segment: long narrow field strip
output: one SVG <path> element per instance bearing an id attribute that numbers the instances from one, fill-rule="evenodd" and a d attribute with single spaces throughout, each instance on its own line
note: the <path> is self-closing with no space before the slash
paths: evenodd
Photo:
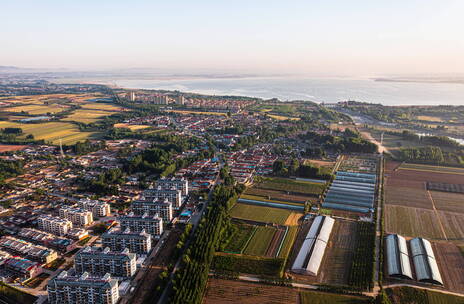
<path id="1" fill-rule="evenodd" d="M 409 170 L 425 171 L 427 172 L 431 171 L 432 172 L 442 173 L 455 174 L 460 174 L 464 175 L 464 168 L 437 166 L 430 165 L 416 164 L 404 163 L 399 167 L 400 169 Z"/>
<path id="2" fill-rule="evenodd" d="M 271 199 L 273 198 L 269 199 L 267 197 L 254 195 L 246 194 L 244 194 L 240 196 L 240 198 L 245 199 L 262 201 L 288 205 L 299 206 L 304 206 L 304 202 L 299 202 L 301 203 L 295 202 L 291 202 L 283 200 Z"/>
<path id="3" fill-rule="evenodd" d="M 123 110 L 122 108 L 116 105 L 106 103 L 86 102 L 79 105 L 84 109 L 88 109 L 105 111 L 116 112 Z"/>
<path id="4" fill-rule="evenodd" d="M 269 227 L 259 226 L 256 232 L 248 244 L 243 253 L 247 255 L 260 256 L 265 256 L 270 243 L 273 237 L 277 230 L 273 227 Z"/>
<path id="5" fill-rule="evenodd" d="M 325 188 L 325 185 L 317 183 L 308 182 L 299 180 L 299 181 L 291 179 L 283 178 L 265 178 L 263 181 L 255 186 L 257 188 L 272 190 L 277 190 L 281 191 L 298 193 L 302 194 L 311 195 L 318 195 L 322 193 Z"/>
<path id="6" fill-rule="evenodd" d="M 267 223 L 272 223 L 284 225 L 289 217 L 293 212 L 289 210 L 279 208 L 265 207 L 246 204 L 241 203 L 237 203 L 231 208 L 230 213 L 231 217 L 235 218 Z"/>
<path id="7" fill-rule="evenodd" d="M 281 258 L 286 258 L 288 257 L 290 253 L 298 231 L 298 227 L 296 226 L 289 226 L 288 229 L 287 233 L 281 245 L 280 250 L 278 253 L 278 257 Z"/>

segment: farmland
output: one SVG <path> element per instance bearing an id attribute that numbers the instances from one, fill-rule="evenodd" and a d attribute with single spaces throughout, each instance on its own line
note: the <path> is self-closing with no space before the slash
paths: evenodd
<path id="1" fill-rule="evenodd" d="M 276 233 L 277 233 L 277 229 L 271 227 L 267 227 L 259 226 L 250 241 L 243 254 L 257 256 L 265 256 L 271 241 Z"/>
<path id="2" fill-rule="evenodd" d="M 240 203 L 236 203 L 232 208 L 230 212 L 231 217 L 241 219 L 254 221 L 266 223 L 273 223 L 283 225 L 285 224 L 290 215 L 292 215 L 294 212 L 284 209 L 258 206 Z"/>
<path id="3" fill-rule="evenodd" d="M 10 127 L 21 128 L 25 134 L 32 134 L 34 138 L 39 140 L 41 139 L 52 142 L 54 144 L 58 144 L 61 138 L 63 144 L 70 144 L 74 143 L 78 141 L 84 141 L 85 139 L 93 137 L 96 134 L 93 132 L 81 132 L 74 124 L 65 122 L 50 122 L 29 124 L 4 121 L 0 121 L 0 128 L 5 128 Z"/>
<path id="4" fill-rule="evenodd" d="M 107 102 L 110 98 L 98 93 L 93 93 L 89 94 L 57 94 L 25 96 L 16 96 L 0 98 L 1 101 L 9 105 L 1 108 L 0 111 L 4 120 L 0 122 L 0 128 L 14 127 L 23 129 L 24 136 L 32 134 L 36 140 L 44 140 L 53 144 L 58 144 L 61 138 L 63 144 L 72 144 L 90 138 L 98 138 L 98 134 L 94 132 L 80 131 L 76 123 L 93 123 L 107 116 L 123 111 L 124 109 L 116 105 Z M 50 122 L 30 123 L 25 123 L 19 122 L 20 119 L 31 118 L 45 115 L 55 120 Z M 96 102 L 105 97 L 105 102 Z M 53 116 L 60 113 L 64 116 Z"/>
<path id="5" fill-rule="evenodd" d="M 239 253 L 241 254 L 246 247 L 250 239 L 253 235 L 255 233 L 256 227 L 251 225 L 242 224 L 236 223 L 234 226 L 235 231 L 232 236 L 232 238 L 227 245 L 225 249 L 226 252 Z"/>
<path id="6" fill-rule="evenodd" d="M 89 110 L 77 109 L 79 110 L 75 110 L 72 114 L 67 116 L 66 118 L 62 119 L 62 121 L 73 121 L 85 123 L 91 123 L 95 122 L 101 118 L 112 114 L 116 112 L 111 112 L 96 110 Z"/>
<path id="7" fill-rule="evenodd" d="M 220 272 L 224 271 L 240 273 L 261 275 L 275 277 L 280 277 L 281 271 L 283 269 L 285 261 L 284 259 L 276 258 L 269 258 L 253 256 L 240 255 L 220 253 L 216 253 L 213 259 L 212 266 L 213 269 Z"/>
<path id="8" fill-rule="evenodd" d="M 438 265 L 441 272 L 445 288 L 452 291 L 457 292 L 464 293 L 464 272 L 462 271 L 464 268 L 464 257 L 461 253 L 459 247 L 449 242 L 434 242 L 432 245 L 434 250 Z"/>
<path id="9" fill-rule="evenodd" d="M 420 289 L 416 289 L 409 287 L 396 287 L 394 288 L 387 288 L 386 292 L 390 299 L 393 304 L 453 304 L 460 304 L 464 302 L 464 298 L 446 294 Z"/>
<path id="10" fill-rule="evenodd" d="M 297 227 L 289 227 L 288 233 L 286 230 L 288 229 L 280 227 L 278 228 L 270 226 L 257 226 L 239 223 L 234 223 L 234 229 L 235 231 L 230 241 L 227 245 L 224 251 L 228 253 L 245 254 L 245 255 L 256 256 L 287 258 L 288 254 L 290 250 L 296 235 Z M 282 246 L 282 251 L 278 251 Z"/>
<path id="11" fill-rule="evenodd" d="M 262 182 L 260 182 L 254 186 L 256 188 L 270 190 L 275 190 L 294 193 L 302 195 L 319 196 L 323 191 L 326 185 L 309 182 L 293 180 L 294 179 L 282 178 L 263 178 Z"/>
<path id="12" fill-rule="evenodd" d="M 61 112 L 67 109 L 68 108 L 67 106 L 59 105 L 23 105 L 25 106 L 21 106 L 5 108 L 3 110 L 7 112 L 11 112 L 20 113 L 22 112 L 27 113 L 31 115 L 41 115 L 49 113 L 56 113 Z"/>
<path id="13" fill-rule="evenodd" d="M 278 304 L 285 303 L 294 304 L 298 303 L 311 304 L 324 304 L 329 303 L 340 304 L 357 303 L 361 304 L 366 303 L 370 303 L 368 298 L 353 296 L 339 295 L 314 291 L 300 291 L 299 289 L 288 287 L 267 285 L 258 283 L 245 282 L 210 278 L 208 281 L 208 285 L 203 303 L 208 304 L 224 304 L 233 303 L 254 304 L 259 303 Z"/>
<path id="14" fill-rule="evenodd" d="M 385 191 L 386 231 L 390 233 L 399 233 L 410 237 L 420 236 L 435 239 L 462 239 L 464 235 L 463 227 L 464 221 L 464 194 L 448 192 L 427 190 L 427 185 L 431 183 L 441 184 L 464 184 L 464 169 L 457 168 L 410 164 L 401 164 L 389 161 L 386 165 L 386 178 Z M 448 189 L 444 186 L 443 190 Z"/>

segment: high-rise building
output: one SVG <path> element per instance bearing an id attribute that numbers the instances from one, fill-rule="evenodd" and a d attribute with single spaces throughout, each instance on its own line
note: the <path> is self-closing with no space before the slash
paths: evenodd
<path id="1" fill-rule="evenodd" d="M 151 235 L 144 231 L 138 232 L 132 232 L 128 229 L 124 230 L 113 228 L 107 232 L 102 235 L 102 243 L 104 247 L 109 247 L 113 251 L 121 251 L 128 248 L 131 253 L 143 254 L 147 254 L 151 250 L 152 244 L 152 239 Z"/>
<path id="2" fill-rule="evenodd" d="M 86 272 L 79 275 L 72 272 L 62 271 L 59 275 L 53 278 L 47 283 L 48 301 L 51 304 L 116 304 L 119 299 L 119 285 L 117 280 L 112 278 L 109 273 L 102 276 L 91 276 Z"/>
<path id="3" fill-rule="evenodd" d="M 147 212 L 143 215 L 137 215 L 132 212 L 130 214 L 118 217 L 118 221 L 120 222 L 121 228 L 123 230 L 129 229 L 131 231 L 136 232 L 145 231 L 149 233 L 155 237 L 159 237 L 163 231 L 163 219 L 157 214 L 153 216 L 149 216 Z"/>
<path id="4" fill-rule="evenodd" d="M 162 177 L 155 182 L 155 188 L 159 188 L 160 187 L 165 190 L 168 189 L 172 189 L 181 190 L 181 194 L 185 196 L 186 195 L 188 195 L 189 191 L 188 185 L 188 181 L 186 178 L 182 177 L 181 178 L 175 177 L 170 178 Z"/>
<path id="5" fill-rule="evenodd" d="M 147 214 L 151 216 L 159 215 L 163 220 L 163 222 L 167 223 L 171 222 L 173 216 L 173 212 L 172 203 L 167 200 L 155 200 L 157 199 L 149 200 L 144 199 L 142 200 L 137 200 L 132 202 L 131 207 L 134 214 L 138 215 L 142 215 Z"/>
<path id="6" fill-rule="evenodd" d="M 60 217 L 66 219 L 70 220 L 74 225 L 80 226 L 82 227 L 87 226 L 93 223 L 93 217 L 92 212 L 79 208 L 74 208 L 65 206 L 65 207 L 60 208 L 59 213 Z"/>
<path id="7" fill-rule="evenodd" d="M 155 104 L 163 105 L 167 105 L 169 103 L 169 99 L 167 95 L 157 95 L 159 96 L 155 96 L 154 101 Z"/>
<path id="8" fill-rule="evenodd" d="M 78 252 L 75 256 L 74 261 L 76 272 L 81 273 L 87 272 L 96 276 L 102 276 L 109 272 L 114 277 L 125 278 L 132 277 L 136 271 L 136 253 L 130 253 L 127 248 L 120 252 L 112 252 L 110 248 L 96 247 L 85 247 Z"/>
<path id="9" fill-rule="evenodd" d="M 78 207 L 92 212 L 94 218 L 104 217 L 110 215 L 110 207 L 108 203 L 97 200 L 84 199 L 80 199 L 78 203 Z"/>
<path id="10" fill-rule="evenodd" d="M 185 104 L 185 99 L 183 95 L 178 95 L 175 99 L 176 104 L 183 105 Z"/>
<path id="11" fill-rule="evenodd" d="M 72 228 L 73 226 L 72 222 L 66 219 L 45 215 L 42 215 L 37 218 L 37 221 L 39 229 L 58 235 L 62 236 L 67 234 Z"/>

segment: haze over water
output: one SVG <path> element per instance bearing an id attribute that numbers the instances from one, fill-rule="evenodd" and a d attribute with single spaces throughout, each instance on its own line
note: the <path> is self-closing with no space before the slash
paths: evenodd
<path id="1" fill-rule="evenodd" d="M 354 100 L 375 103 L 380 103 L 384 105 L 464 105 L 464 84 L 448 83 L 393 82 L 377 81 L 370 79 L 328 78 L 267 77 L 249 78 L 224 78 L 194 79 L 172 79 L 166 80 L 152 79 L 115 79 L 110 82 L 124 88 L 154 89 L 175 90 L 207 94 L 248 96 L 266 98 L 278 98 L 282 100 L 308 100 L 318 102 L 336 102 L 346 100 Z"/>

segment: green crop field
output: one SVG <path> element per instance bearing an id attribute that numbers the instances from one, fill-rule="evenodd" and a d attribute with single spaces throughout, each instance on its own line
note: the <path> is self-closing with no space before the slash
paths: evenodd
<path id="1" fill-rule="evenodd" d="M 300 206 L 304 206 L 304 204 L 303 203 L 293 202 L 283 200 L 269 199 L 267 197 L 263 196 L 247 194 L 242 194 L 240 197 L 240 198 L 245 199 L 263 201 L 289 205 Z"/>
<path id="2" fill-rule="evenodd" d="M 63 144 L 72 144 L 78 141 L 83 141 L 88 138 L 94 136 L 95 132 L 81 132 L 74 124 L 65 122 L 56 122 L 34 123 L 19 123 L 7 121 L 0 121 L 0 128 L 4 128 L 11 127 L 21 128 L 25 134 L 32 134 L 35 139 L 42 139 L 46 141 L 52 142 L 54 144 L 58 144 L 61 138 Z"/>
<path id="3" fill-rule="evenodd" d="M 273 258 L 268 258 L 252 256 L 229 254 L 220 253 L 216 253 L 213 259 L 212 265 L 212 269 L 219 271 L 227 271 L 252 274 L 271 276 L 280 276 L 284 261 L 283 259 Z"/>
<path id="4" fill-rule="evenodd" d="M 89 102 L 85 102 L 79 105 L 84 109 L 100 110 L 104 111 L 117 112 L 122 110 L 122 108 L 116 105 L 105 103 Z"/>
<path id="5" fill-rule="evenodd" d="M 356 296 L 342 295 L 318 292 L 309 291 L 307 292 L 300 292 L 300 303 L 303 304 L 329 304 L 327 303 L 334 304 L 368 304 L 372 302 L 369 298 Z"/>
<path id="6" fill-rule="evenodd" d="M 237 203 L 231 208 L 230 213 L 231 217 L 248 220 L 267 223 L 274 223 L 284 225 L 287 219 L 293 212 L 289 210 L 284 209 L 251 205 L 241 203 Z"/>
<path id="7" fill-rule="evenodd" d="M 263 181 L 256 185 L 255 186 L 256 188 L 285 191 L 309 195 L 318 195 L 322 193 L 326 185 L 309 182 L 293 180 L 293 179 L 282 178 L 278 178 L 274 177 L 275 178 L 264 178 Z"/>
<path id="8" fill-rule="evenodd" d="M 298 231 L 298 227 L 296 226 L 288 226 L 288 231 L 281 248 L 280 252 L 278 256 L 280 258 L 287 258 L 289 255 L 294 242 Z"/>
<path id="9" fill-rule="evenodd" d="M 234 224 L 234 227 L 235 231 L 233 234 L 231 239 L 227 245 L 225 249 L 226 252 L 241 253 L 243 253 L 242 252 L 252 236 L 254 231 L 255 231 L 255 226 L 251 225 L 241 224 Z"/>
<path id="10" fill-rule="evenodd" d="M 272 227 L 268 227 L 258 226 L 257 230 L 248 244 L 244 251 L 244 254 L 256 256 L 264 256 L 275 233 L 276 229 Z"/>

